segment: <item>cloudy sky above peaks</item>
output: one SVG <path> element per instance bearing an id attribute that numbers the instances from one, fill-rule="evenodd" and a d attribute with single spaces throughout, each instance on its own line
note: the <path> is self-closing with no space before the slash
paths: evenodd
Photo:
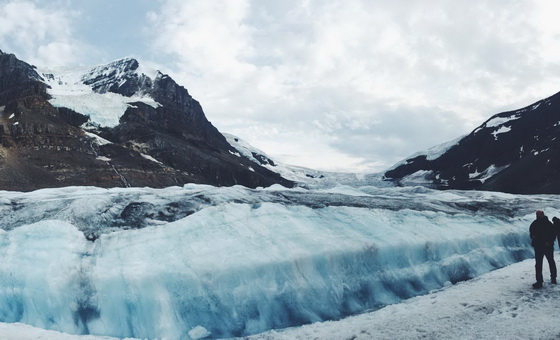
<path id="1" fill-rule="evenodd" d="M 281 162 L 323 170 L 351 172 L 372 172 L 381 171 L 412 154 L 469 133 L 493 114 L 522 107 L 560 91 L 560 26 L 557 22 L 560 4 L 557 0 L 514 0 L 503 2 L 488 0 L 424 0 L 123 0 L 0 0 L 0 49 L 36 65 L 97 65 L 129 55 L 169 74 L 200 101 L 208 118 L 220 131 L 235 134 Z"/>

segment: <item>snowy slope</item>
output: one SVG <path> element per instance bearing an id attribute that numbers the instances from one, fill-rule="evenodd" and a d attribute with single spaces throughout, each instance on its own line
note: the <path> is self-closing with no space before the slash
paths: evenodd
<path id="1" fill-rule="evenodd" d="M 116 82 L 122 82 L 123 75 L 127 72 L 142 77 L 146 77 L 153 80 L 158 74 L 158 72 L 141 66 L 135 70 L 129 70 L 125 72 L 119 64 L 129 59 L 122 59 L 108 64 L 94 67 L 72 67 L 44 68 L 39 70 L 46 84 L 51 87 L 47 91 L 52 98 L 48 101 L 55 107 L 66 107 L 89 117 L 92 125 L 107 127 L 113 127 L 119 124 L 119 119 L 133 102 L 141 102 L 156 108 L 159 104 L 149 96 L 141 92 L 128 97 L 121 94 L 108 92 L 100 93 L 93 90 L 92 84 L 86 85 L 87 80 L 103 76 L 107 81 Z"/>
<path id="2" fill-rule="evenodd" d="M 162 189 L 129 189 L 69 188 L 41 190 L 29 193 L 0 192 L 0 258 L 0 300 L 0 322 L 19 322 L 71 334 L 89 333 L 103 336 L 178 339 L 187 337 L 187 331 L 197 329 L 214 337 L 239 336 L 320 321 L 337 319 L 371 310 L 457 282 L 474 277 L 532 256 L 527 237 L 527 228 L 537 207 L 554 214 L 557 196 L 516 196 L 496 193 L 451 191 L 441 192 L 420 188 L 340 187 L 312 190 L 275 187 L 253 190 L 242 187 L 220 188 L 198 185 Z"/>
<path id="3" fill-rule="evenodd" d="M 433 147 L 425 151 L 418 152 L 395 164 L 384 172 L 388 172 L 409 164 L 413 163 L 416 158 L 424 158 L 429 161 L 433 161 L 438 159 L 461 141 L 465 136 L 460 137 Z M 425 185 L 429 187 L 433 182 L 427 178 L 434 174 L 432 170 L 419 170 L 411 174 L 405 176 L 398 181 L 402 185 Z M 443 183 L 447 183 L 445 180 Z"/>
<path id="4" fill-rule="evenodd" d="M 560 139 L 557 138 L 560 132 L 560 92 L 554 95 L 517 110 L 499 113 L 491 117 L 467 135 L 440 148 L 436 148 L 431 152 L 414 154 L 385 172 L 384 177 L 401 185 L 425 185 L 432 188 L 474 190 L 485 190 L 524 194 L 545 193 L 560 194 L 560 180 L 557 175 L 560 168 L 560 160 L 556 156 L 560 149 Z"/>
<path id="5" fill-rule="evenodd" d="M 546 284 L 543 290 L 532 290 L 529 286 L 533 283 L 534 271 L 534 259 L 529 259 L 480 276 L 472 280 L 450 286 L 371 312 L 335 321 L 324 322 L 281 330 L 271 331 L 244 338 L 248 340 L 347 339 L 365 340 L 376 339 L 543 339 L 557 338 L 560 334 L 560 324 L 556 320 L 558 305 L 560 298 L 560 286 Z M 32 340 L 38 339 L 51 340 L 108 340 L 112 338 L 98 336 L 76 336 L 41 329 L 22 324 L 10 324 L 0 323 L 0 333 L 5 339 Z M 545 265 L 545 275 L 549 273 Z M 560 252 L 554 255 L 559 258 Z"/>
<path id="6" fill-rule="evenodd" d="M 381 173 L 366 174 L 362 173 L 339 173 L 320 171 L 292 165 L 288 165 L 275 160 L 262 151 L 254 147 L 239 137 L 226 133 L 222 133 L 231 146 L 238 150 L 239 154 L 252 160 L 266 168 L 281 175 L 282 177 L 295 182 L 301 187 L 312 189 L 329 188 L 335 187 L 341 185 L 352 186 L 356 187 L 361 186 L 373 185 L 379 187 L 391 187 L 395 185 L 387 181 L 383 181 Z"/>

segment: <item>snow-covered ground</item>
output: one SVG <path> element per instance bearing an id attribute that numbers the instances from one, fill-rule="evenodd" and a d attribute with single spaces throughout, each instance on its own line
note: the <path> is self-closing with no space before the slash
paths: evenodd
<path id="1" fill-rule="evenodd" d="M 119 338 L 89 335 L 76 335 L 66 334 L 59 332 L 47 330 L 20 323 L 0 323 L 0 338 L 4 340 L 116 340 Z"/>
<path id="2" fill-rule="evenodd" d="M 266 333 L 248 337 L 247 340 L 344 339 L 474 339 L 558 339 L 560 335 L 560 322 L 558 322 L 558 310 L 560 302 L 560 286 L 545 283 L 545 288 L 538 290 L 532 289 L 531 285 L 534 281 L 534 259 L 529 259 L 470 280 L 421 296 L 409 299 L 401 303 L 388 306 L 377 311 L 347 318 L 337 321 L 318 323 L 280 331 L 271 331 Z M 549 274 L 545 260 L 545 277 Z M 557 251 L 556 260 L 560 256 Z"/>
<path id="3" fill-rule="evenodd" d="M 339 186 L 320 189 L 288 189 L 278 186 L 255 189 L 241 187 L 219 188 L 200 184 L 162 189 L 137 188 L 113 189 L 78 187 L 40 190 L 28 193 L 0 191 L 0 322 L 21 323 L 69 334 L 89 334 L 118 337 L 185 339 L 243 336 L 360 314 L 472 278 L 532 257 L 527 231 L 536 209 L 543 209 L 551 216 L 556 214 L 557 196 L 524 196 L 472 191 L 435 191 L 420 187 L 392 188 Z M 521 287 L 530 287 L 532 273 L 530 269 Z M 302 332 L 313 331 L 315 325 L 301 328 Z M 426 326 L 427 331 L 445 330 Z"/>
<path id="4" fill-rule="evenodd" d="M 336 321 L 321 322 L 282 330 L 277 330 L 246 337 L 247 340 L 341 339 L 484 339 L 554 339 L 560 337 L 560 324 L 557 320 L 558 306 L 560 299 L 560 285 L 546 284 L 542 290 L 533 290 L 530 286 L 534 280 L 534 259 L 529 259 L 483 275 L 477 278 L 450 286 L 374 311 Z M 33 340 L 39 339 L 50 340 L 89 340 L 114 339 L 109 337 L 75 336 L 41 329 L 21 324 L 0 324 L 0 333 L 4 339 Z M 554 257 L 559 258 L 560 253 L 556 253 Z M 544 274 L 548 274 L 546 265 Z"/>

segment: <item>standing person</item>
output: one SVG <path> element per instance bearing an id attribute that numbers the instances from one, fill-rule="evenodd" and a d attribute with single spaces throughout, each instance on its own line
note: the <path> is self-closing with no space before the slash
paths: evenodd
<path id="1" fill-rule="evenodd" d="M 556 235 L 558 241 L 559 249 L 560 247 L 560 219 L 555 216 L 555 217 L 552 218 L 552 221 L 555 229 Z"/>
<path id="2" fill-rule="evenodd" d="M 530 235 L 535 254 L 536 283 L 533 284 L 533 288 L 542 288 L 543 280 L 542 270 L 543 262 L 543 257 L 546 257 L 549 265 L 551 277 L 551 283 L 556 284 L 557 269 L 553 257 L 553 248 L 556 235 L 554 227 L 542 210 L 536 210 L 536 220 L 531 223 L 530 228 Z"/>

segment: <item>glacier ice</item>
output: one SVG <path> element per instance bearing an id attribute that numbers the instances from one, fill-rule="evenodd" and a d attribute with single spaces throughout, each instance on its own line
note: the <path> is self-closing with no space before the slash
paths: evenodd
<path id="1" fill-rule="evenodd" d="M 327 190 L 286 189 L 282 188 L 250 189 L 242 187 L 218 188 L 199 184 L 161 189 L 137 188 L 120 189 L 78 188 L 46 189 L 28 193 L 0 191 L 0 322 L 20 322 L 64 333 L 166 339 L 239 336 L 318 321 L 336 319 L 370 310 L 499 268 L 532 256 L 526 229 L 538 207 L 553 214 L 556 196 L 518 196 L 496 193 L 452 191 L 441 192 L 419 187 L 408 188 L 340 187 Z"/>
<path id="2" fill-rule="evenodd" d="M 48 101 L 55 107 L 66 107 L 89 117 L 91 124 L 107 127 L 113 127 L 119 124 L 119 119 L 125 112 L 128 107 L 132 107 L 133 103 L 141 102 L 155 108 L 161 105 L 145 93 L 136 93 L 130 96 L 126 96 L 111 92 L 97 93 L 93 90 L 91 81 L 102 77 L 106 81 L 123 82 L 122 76 L 127 72 L 123 69 L 131 59 L 125 59 L 92 68 L 76 67 L 58 67 L 50 69 L 44 69 L 39 71 L 45 79 L 45 83 L 49 86 L 47 91 L 51 97 Z M 155 78 L 158 72 L 145 67 L 140 67 L 135 70 L 128 70 L 130 74 L 136 73 L 137 76 Z"/>

